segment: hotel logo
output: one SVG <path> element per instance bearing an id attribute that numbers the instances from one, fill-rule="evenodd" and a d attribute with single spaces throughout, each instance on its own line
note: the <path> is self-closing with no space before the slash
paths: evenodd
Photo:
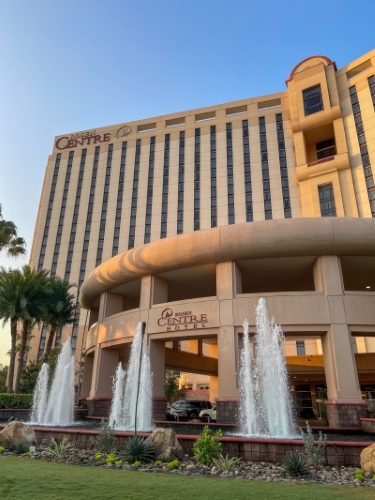
<path id="1" fill-rule="evenodd" d="M 162 311 L 157 323 L 159 327 L 166 327 L 166 331 L 174 331 L 192 329 L 202 328 L 206 328 L 208 320 L 207 314 L 194 314 L 193 311 L 173 312 L 172 308 L 167 308 Z"/>

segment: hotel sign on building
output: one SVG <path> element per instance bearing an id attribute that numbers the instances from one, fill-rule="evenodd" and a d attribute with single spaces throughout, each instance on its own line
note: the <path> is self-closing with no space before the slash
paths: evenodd
<path id="1" fill-rule="evenodd" d="M 219 326 L 219 315 L 217 309 L 212 301 L 204 301 L 200 303 L 181 304 L 150 311 L 150 316 L 148 328 L 155 333 L 162 332 L 183 332 L 187 330 L 205 329 L 212 328 Z"/>

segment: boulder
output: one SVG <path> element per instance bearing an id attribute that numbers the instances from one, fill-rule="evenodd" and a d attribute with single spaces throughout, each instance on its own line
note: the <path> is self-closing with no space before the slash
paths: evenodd
<path id="1" fill-rule="evenodd" d="M 0 432 L 0 447 L 2 447 L 6 449 L 10 449 L 12 446 L 12 441 L 8 436 L 4 436 L 3 437 L 2 432 Z"/>
<path id="2" fill-rule="evenodd" d="M 5 427 L 0 433 L 0 445 L 9 448 L 16 446 L 21 443 L 26 443 L 30 445 L 36 445 L 36 437 L 33 428 L 23 422 L 13 421 L 5 426 Z"/>
<path id="3" fill-rule="evenodd" d="M 147 439 L 148 441 L 152 442 L 156 449 L 156 454 L 155 459 L 160 460 L 164 462 L 168 462 L 172 461 L 176 459 L 183 459 L 185 454 L 184 450 L 178 441 L 176 433 L 172 429 L 168 428 L 156 428 Z"/>
<path id="4" fill-rule="evenodd" d="M 361 467 L 364 472 L 370 472 L 371 474 L 375 474 L 375 443 L 365 448 L 361 453 L 360 457 L 360 461 Z"/>

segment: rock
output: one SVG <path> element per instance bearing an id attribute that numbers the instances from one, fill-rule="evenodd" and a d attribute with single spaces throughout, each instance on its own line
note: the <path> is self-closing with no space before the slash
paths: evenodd
<path id="1" fill-rule="evenodd" d="M 185 451 L 179 443 L 176 434 L 172 429 L 164 428 L 156 428 L 146 440 L 152 442 L 156 449 L 156 454 L 155 459 L 160 460 L 164 462 L 168 462 L 172 461 L 176 459 L 182 460 L 185 455 Z"/>
<path id="2" fill-rule="evenodd" d="M 361 452 L 360 459 L 360 463 L 361 467 L 364 472 L 369 472 L 373 474 L 375 473 L 375 443 L 367 447 Z"/>
<path id="3" fill-rule="evenodd" d="M 36 438 L 34 430 L 28 425 L 17 421 L 13 421 L 5 426 L 5 427 L 0 433 L 0 445 L 8 448 L 16 446 L 21 443 L 26 443 L 30 445 L 36 445 Z M 2 443 L 8 443 L 8 446 L 6 446 Z"/>

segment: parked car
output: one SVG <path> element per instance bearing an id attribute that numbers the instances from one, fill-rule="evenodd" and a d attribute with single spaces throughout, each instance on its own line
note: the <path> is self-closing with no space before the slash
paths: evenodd
<path id="1" fill-rule="evenodd" d="M 168 411 L 167 415 L 167 419 L 183 420 L 187 420 L 191 419 L 198 418 L 199 414 L 201 410 L 210 409 L 213 407 L 209 401 L 190 400 L 192 401 L 182 400 L 178 400 L 171 405 Z"/>
<path id="2" fill-rule="evenodd" d="M 210 409 L 207 408 L 203 410 L 199 413 L 199 418 L 205 421 L 211 422 L 216 422 L 216 417 L 217 413 L 216 410 L 216 406 L 215 406 Z"/>

